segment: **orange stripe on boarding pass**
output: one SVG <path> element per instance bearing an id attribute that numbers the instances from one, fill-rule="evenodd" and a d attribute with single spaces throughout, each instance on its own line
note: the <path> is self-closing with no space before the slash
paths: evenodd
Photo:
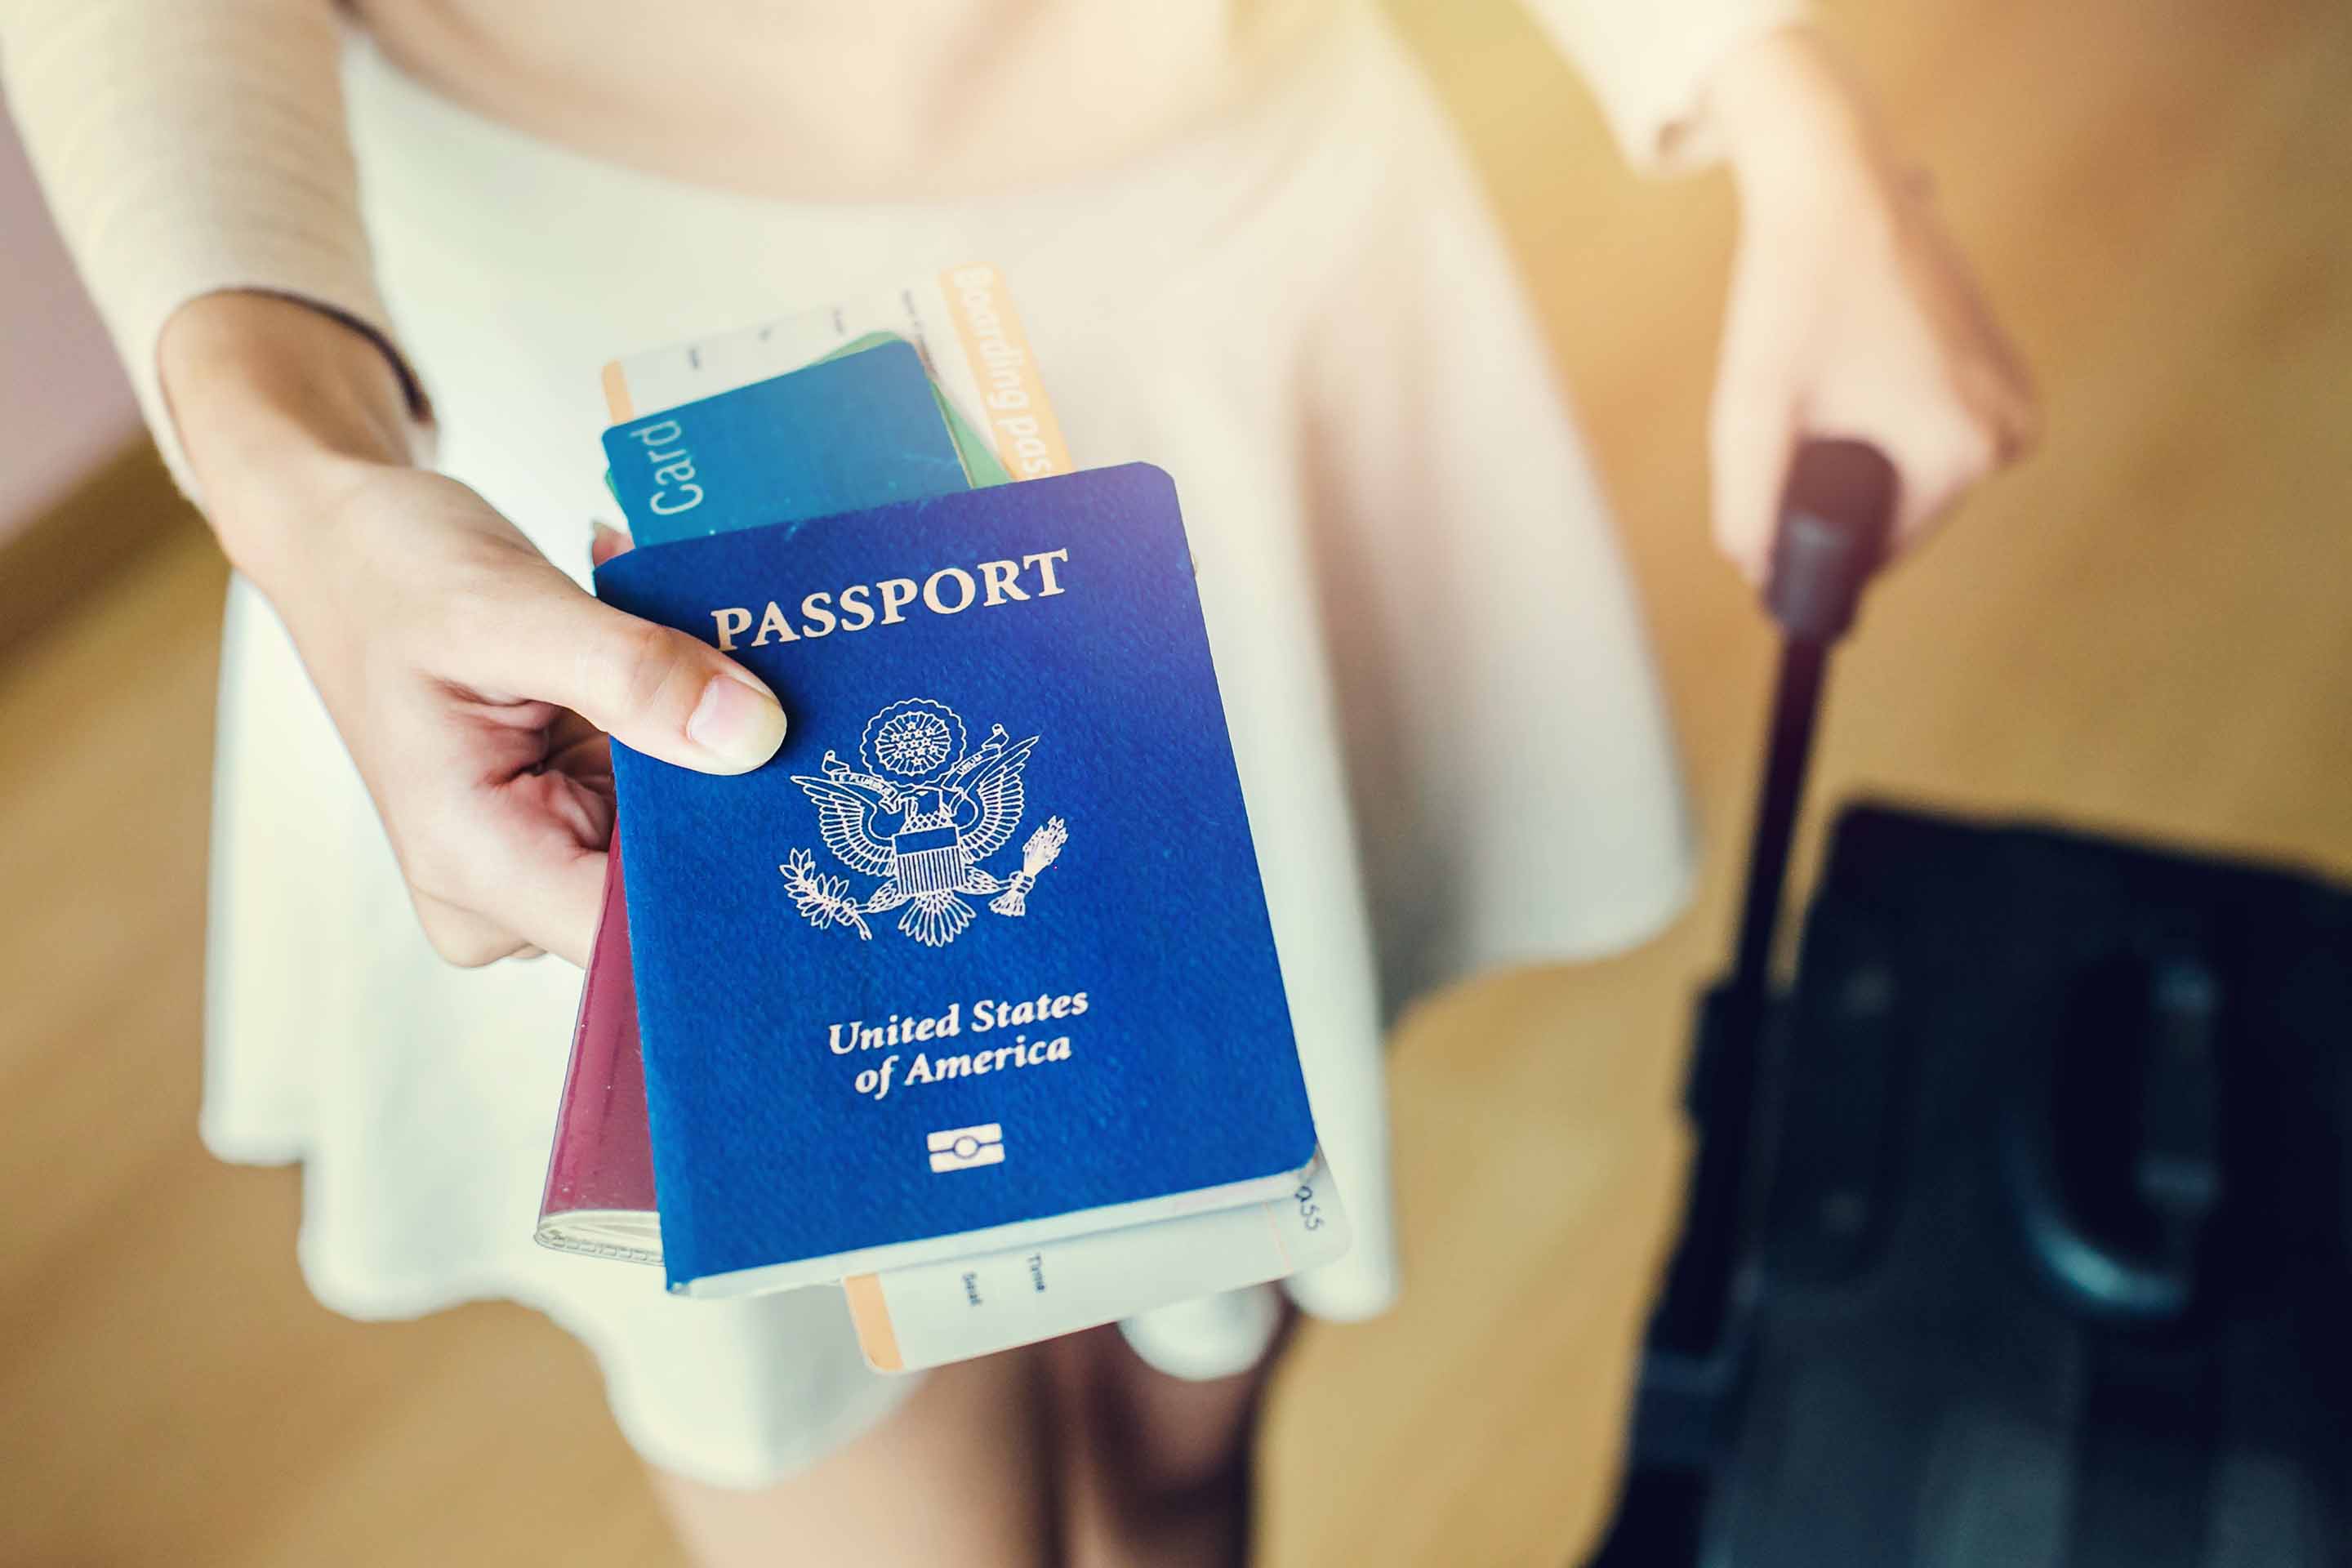
<path id="1" fill-rule="evenodd" d="M 871 1274 L 845 1277 L 842 1285 L 863 1353 L 870 1364 L 878 1371 L 896 1373 L 906 1369 L 878 1277 Z"/>
<path id="2" fill-rule="evenodd" d="M 614 424 L 625 422 L 634 416 L 634 405 L 625 370 L 617 360 L 606 363 L 602 372 L 602 383 L 608 407 L 609 416 Z"/>
<path id="3" fill-rule="evenodd" d="M 967 266 L 941 273 L 940 283 L 980 388 L 985 426 L 1005 468 L 1016 481 L 1066 473 L 1072 469 L 1068 452 L 1036 369 L 1025 333 L 1000 275 L 990 266 Z"/>

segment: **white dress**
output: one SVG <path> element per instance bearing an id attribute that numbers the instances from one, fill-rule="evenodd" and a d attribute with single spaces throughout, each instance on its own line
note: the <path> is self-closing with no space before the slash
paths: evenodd
<path id="1" fill-rule="evenodd" d="M 1382 1026 L 1412 994 L 1486 964 L 1596 954 L 1639 940 L 1679 908 L 1693 871 L 1666 717 L 1624 565 L 1526 299 L 1454 134 L 1384 23 L 1350 7 L 1301 68 L 1212 131 L 1097 177 L 966 205 L 805 205 L 746 198 L 632 173 L 530 138 L 448 104 L 359 45 L 348 65 L 349 108 L 381 284 L 397 335 L 437 405 L 441 460 L 584 580 L 590 519 L 614 512 L 600 483 L 603 361 L 982 259 L 1007 276 L 1076 459 L 1089 467 L 1148 458 L 1177 477 L 1318 1123 L 1359 1238 L 1346 1260 L 1292 1284 L 1305 1310 L 1339 1319 L 1381 1311 L 1398 1289 L 1381 1081 Z M 227 1160 L 303 1163 L 302 1268 L 320 1300 L 355 1317 L 406 1316 L 486 1296 L 533 1304 L 594 1349 L 619 1422 L 647 1458 L 689 1477 L 753 1486 L 808 1463 L 877 1420 L 912 1384 L 866 1372 L 832 1288 L 720 1304 L 670 1300 L 656 1270 L 542 1251 L 530 1240 L 580 975 L 555 959 L 460 972 L 439 962 L 420 935 L 370 803 L 271 610 L 242 583 L 232 589 L 222 680 L 205 1139 Z"/>

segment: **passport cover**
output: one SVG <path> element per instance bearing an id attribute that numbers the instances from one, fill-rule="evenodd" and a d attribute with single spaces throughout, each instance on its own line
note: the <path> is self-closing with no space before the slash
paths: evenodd
<path id="1" fill-rule="evenodd" d="M 601 913 L 575 1024 L 572 1048 L 559 1108 L 535 1239 L 554 1249 L 657 1264 L 660 1247 L 642 1058 L 625 902 L 625 882 L 616 831 L 612 846 Z"/>
<path id="2" fill-rule="evenodd" d="M 1276 1177 L 1307 1166 L 1316 1142 L 1172 482 L 1137 464 L 631 551 L 598 569 L 599 594 L 619 607 L 714 641 L 772 685 L 793 720 L 779 755 L 746 776 L 706 776 L 614 747 L 625 880 L 665 1259 L 672 1284 Z"/>
<path id="3" fill-rule="evenodd" d="M 573 1044 L 558 1111 L 535 1240 L 554 1249 L 651 1264 L 662 1262 L 622 866 L 616 828 L 597 931 L 574 1026 Z M 961 458 L 951 485 L 1011 482 L 1009 475 L 940 388 L 926 375 L 926 386 Z M 803 432 L 780 426 L 749 454 L 761 467 L 750 482 L 765 493 L 792 494 L 794 474 L 808 465 Z M 859 474 L 863 484 L 929 483 L 942 475 L 923 455 L 885 446 L 861 457 L 881 472 Z M 913 353 L 912 347 L 892 333 L 872 332 L 852 341 L 815 363 L 826 363 L 895 344 Z M 709 531 L 726 531 L 753 524 L 736 509 L 714 519 Z M 844 468 L 860 450 L 834 433 L 833 463 Z M 699 401 L 713 404 L 763 384 L 754 383 Z M 608 468 L 607 485 L 618 493 Z"/>
<path id="4" fill-rule="evenodd" d="M 901 340 L 889 342 L 615 426 L 603 435 L 612 488 L 638 545 L 675 541 L 739 527 L 814 517 L 968 487 L 962 459 L 915 348 Z"/>

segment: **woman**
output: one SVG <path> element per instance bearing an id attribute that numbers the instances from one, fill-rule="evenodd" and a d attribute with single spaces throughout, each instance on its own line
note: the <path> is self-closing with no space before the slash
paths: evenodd
<path id="1" fill-rule="evenodd" d="M 344 19 L 324 0 L 16 0 L 0 26 L 11 103 L 164 449 L 236 563 L 224 663 L 205 1134 L 225 1158 L 305 1163 L 304 1270 L 322 1301 L 357 1316 L 405 1315 L 488 1294 L 540 1305 L 598 1352 L 615 1413 L 703 1562 L 881 1560 L 1203 1562 L 1239 1554 L 1244 1441 L 1279 1307 L 1264 1292 L 1193 1304 L 1102 1334 L 903 1381 L 866 1373 L 827 1290 L 719 1304 L 671 1302 L 650 1274 L 535 1252 L 528 1239 L 577 976 L 500 959 L 589 951 L 611 813 L 603 736 L 709 773 L 759 766 L 788 722 L 772 694 L 710 647 L 606 609 L 580 590 L 595 512 L 600 361 L 984 259 L 1010 279 L 1070 442 L 1084 463 L 1153 459 L 1179 477 L 1319 1127 L 1360 1239 L 1346 1261 L 1291 1284 L 1306 1310 L 1339 1318 L 1381 1310 L 1396 1289 L 1377 1054 L 1381 1020 L 1412 992 L 1486 963 L 1595 953 L 1637 940 L 1676 909 L 1689 879 L 1666 722 L 1604 510 L 1490 218 L 1428 91 L 1379 18 L 1355 0 L 1111 5 L 1100 0 L 908 0 L 894 7 L 364 0 Z M 1906 544 L 2029 438 L 2032 398 L 1907 171 L 1788 0 L 1535 0 L 1538 18 L 1589 75 L 1629 156 L 1649 170 L 1729 158 L 1744 216 L 1711 431 L 1717 538 L 1746 573 L 1760 575 L 1782 468 L 1802 434 L 1864 436 L 1897 462 Z"/>

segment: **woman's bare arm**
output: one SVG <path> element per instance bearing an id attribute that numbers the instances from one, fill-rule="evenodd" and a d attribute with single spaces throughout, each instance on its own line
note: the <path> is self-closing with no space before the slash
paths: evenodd
<path id="1" fill-rule="evenodd" d="M 1868 438 L 1889 454 L 1902 479 L 1896 544 L 1915 544 L 1966 490 L 2031 447 L 2039 422 L 2029 378 L 1999 328 L 1964 258 L 1932 208 L 1926 176 L 1901 155 L 1859 81 L 1806 22 L 1803 0 L 1528 0 L 1533 13 L 1588 79 L 1629 162 L 1644 172 L 1670 172 L 1727 160 L 1738 192 L 1741 226 L 1718 364 L 1709 437 L 1717 542 L 1747 574 L 1762 578 L 1780 492 L 1796 443 L 1811 435 Z"/>
<path id="2" fill-rule="evenodd" d="M 1732 166 L 1742 216 L 1714 396 L 1711 437 L 1717 543 L 1756 581 L 1765 575 L 1779 494 L 1795 443 L 1810 436 L 1853 437 L 1874 442 L 1892 458 L 1901 478 L 1895 548 L 1916 545 L 1969 489 L 2031 447 L 2040 419 L 2029 376 L 2000 328 L 1966 259 L 1934 210 L 1928 179 L 1896 149 L 1855 79 L 1810 29 L 1785 29 L 1753 40 L 1727 58 L 1708 83 L 1706 111 Z"/>
<path id="3" fill-rule="evenodd" d="M 593 936 L 612 816 L 606 732 L 682 766 L 736 773 L 766 760 L 784 731 L 782 710 L 760 682 L 703 643 L 600 605 L 468 489 L 413 465 L 423 405 L 397 357 L 373 282 L 339 88 L 340 24 L 328 0 L 13 0 L 0 10 L 0 47 L 11 106 L 61 226 L 120 347 L 162 447 L 199 500 L 230 558 L 267 595 L 287 626 L 380 812 L 427 934 L 451 960 L 469 963 L 539 948 L 584 960 Z"/>
<path id="4" fill-rule="evenodd" d="M 224 548 L 278 609 L 375 802 L 427 935 L 451 961 L 469 964 L 541 949 L 583 963 L 593 939 L 613 817 L 607 734 L 660 759 L 709 773 L 740 773 L 765 762 L 783 738 L 785 717 L 764 684 L 703 642 L 600 605 L 468 488 L 408 462 L 409 428 L 398 378 L 367 339 L 316 310 L 282 299 L 231 291 L 192 300 L 168 323 L 160 354 L 164 390 L 178 412 L 188 458 Z"/>

